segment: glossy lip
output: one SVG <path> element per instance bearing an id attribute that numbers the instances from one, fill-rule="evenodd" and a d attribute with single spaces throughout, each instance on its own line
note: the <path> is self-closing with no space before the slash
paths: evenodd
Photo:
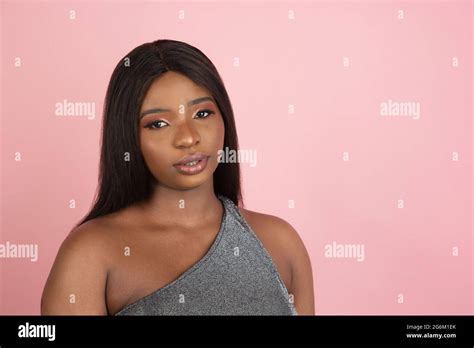
<path id="1" fill-rule="evenodd" d="M 208 161 L 209 156 L 205 156 L 201 158 L 197 164 L 191 166 L 181 165 L 174 165 L 178 172 L 185 175 L 192 175 L 201 173 L 206 168 Z"/>
<path id="2" fill-rule="evenodd" d="M 181 165 L 197 160 L 202 160 L 205 158 L 209 157 L 209 155 L 202 153 L 195 153 L 195 154 L 182 158 L 179 162 L 175 163 L 174 166 Z"/>

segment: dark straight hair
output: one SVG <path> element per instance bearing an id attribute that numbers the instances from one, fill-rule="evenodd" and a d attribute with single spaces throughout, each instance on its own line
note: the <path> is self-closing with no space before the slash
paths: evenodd
<path id="1" fill-rule="evenodd" d="M 92 209 L 75 227 L 79 226 L 87 221 L 119 210 L 136 202 L 147 200 L 151 195 L 155 179 L 149 170 L 141 154 L 138 132 L 139 114 L 143 100 L 152 82 L 168 71 L 181 73 L 197 84 L 207 89 L 213 96 L 222 115 L 225 127 L 224 150 L 238 150 L 238 141 L 232 106 L 223 82 L 216 68 L 207 56 L 197 48 L 180 41 L 164 39 L 140 45 L 135 48 L 118 63 L 113 72 L 106 93 L 101 138 L 101 148 L 98 184 L 94 203 Z M 243 206 L 240 178 L 240 167 L 238 161 L 234 163 L 220 162 L 213 175 L 215 195 L 221 194 L 229 198 L 237 205 Z"/>

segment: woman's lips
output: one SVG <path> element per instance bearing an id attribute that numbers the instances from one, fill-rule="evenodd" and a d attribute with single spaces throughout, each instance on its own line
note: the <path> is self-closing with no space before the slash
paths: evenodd
<path id="1" fill-rule="evenodd" d="M 209 156 L 209 155 L 199 152 L 192 154 L 183 158 L 178 162 L 173 165 L 183 165 L 189 162 L 191 162 L 197 160 L 201 160 L 204 158 Z"/>
<path id="2" fill-rule="evenodd" d="M 198 159 L 196 164 L 192 165 L 188 165 L 176 164 L 174 166 L 177 170 L 179 172 L 182 174 L 191 175 L 197 174 L 201 172 L 206 168 L 208 161 L 209 156 L 204 156 L 206 157 L 201 157 L 203 158 L 199 160 Z"/>

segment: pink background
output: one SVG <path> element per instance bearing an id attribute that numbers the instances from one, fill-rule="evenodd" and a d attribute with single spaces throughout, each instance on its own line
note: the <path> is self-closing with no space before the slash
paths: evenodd
<path id="1" fill-rule="evenodd" d="M 75 223 L 90 209 L 97 183 L 101 116 L 105 91 L 113 68 L 124 55 L 139 44 L 162 38 L 181 40 L 198 47 L 214 62 L 224 81 L 233 104 L 241 149 L 257 150 L 257 167 L 242 163 L 244 196 L 247 209 L 279 216 L 291 223 L 302 237 L 313 262 L 316 314 L 473 314 L 472 163 L 472 1 L 451 1 L 251 2 L 63 2 L 2 1 L 1 6 L 1 243 L 38 244 L 40 257 L 36 263 L 26 259 L 1 258 L 0 314 L 39 314 L 41 293 L 59 245 Z M 96 102 L 96 118 L 55 116 L 55 104 L 64 100 Z M 388 101 L 420 102 L 420 119 L 380 115 L 380 103 Z M 365 245 L 365 260 L 325 257 L 325 245 L 334 243 Z M 69 19 L 69 10 L 76 10 L 76 20 Z M 15 67 L 15 57 L 21 57 L 21 67 Z M 459 67 L 452 67 L 453 56 L 458 58 Z M 459 161 L 452 161 L 452 152 L 459 153 Z M 459 256 L 452 256 L 452 248 L 459 247 Z M 398 199 L 404 200 L 404 209 L 397 208 Z M 185 10 L 185 19 L 178 19 L 179 10 Z M 343 66 L 343 57 L 349 57 L 349 67 Z M 295 114 L 288 114 L 289 104 L 294 105 Z M 74 210 L 69 207 L 70 199 L 77 201 Z M 21 152 L 22 161 L 15 161 L 15 153 Z M 289 20 L 288 11 L 294 10 L 294 20 Z M 399 9 L 404 11 L 404 19 L 398 19 Z M 240 66 L 234 66 L 234 57 L 239 57 Z M 343 161 L 344 152 L 349 152 L 349 161 Z M 289 208 L 288 200 L 294 200 L 295 208 Z M 398 303 L 398 294 L 403 294 L 404 302 Z"/>

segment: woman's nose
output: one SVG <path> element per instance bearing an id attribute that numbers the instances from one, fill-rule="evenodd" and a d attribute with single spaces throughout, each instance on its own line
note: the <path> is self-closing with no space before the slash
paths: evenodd
<path id="1" fill-rule="evenodd" d="M 175 147 L 190 147 L 195 145 L 200 142 L 200 135 L 196 128 L 192 124 L 193 119 L 189 121 L 185 120 L 178 125 L 177 124 L 177 129 L 175 137 Z"/>

